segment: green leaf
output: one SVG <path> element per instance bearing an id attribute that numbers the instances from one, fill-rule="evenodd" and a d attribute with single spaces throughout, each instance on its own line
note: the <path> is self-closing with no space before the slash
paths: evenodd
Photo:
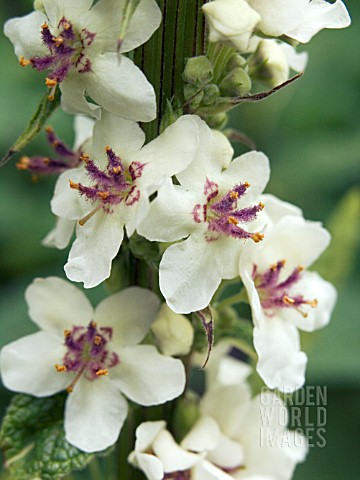
<path id="1" fill-rule="evenodd" d="M 7 152 L 0 162 L 0 166 L 2 166 L 16 153 L 20 151 L 30 143 L 33 139 L 41 130 L 44 124 L 53 112 L 60 104 L 60 93 L 58 87 L 55 93 L 55 97 L 53 100 L 49 100 L 48 95 L 48 91 L 42 98 L 36 111 L 25 130 L 18 138 L 12 146 Z"/>
<path id="2" fill-rule="evenodd" d="M 94 456 L 83 452 L 66 442 L 62 418 L 63 418 L 64 404 L 66 396 L 62 394 L 48 398 L 35 398 L 28 395 L 21 394 L 14 397 L 4 418 L 0 433 L 0 446 L 5 456 L 5 466 L 10 470 L 12 480 L 32 480 L 37 477 L 46 480 L 57 480 L 75 470 L 83 469 L 91 461 Z"/>
<path id="3" fill-rule="evenodd" d="M 360 188 L 355 187 L 350 190 L 347 193 L 342 199 L 335 210 L 327 226 L 332 236 L 332 241 L 330 246 L 314 266 L 314 270 L 316 270 L 328 280 L 337 285 L 345 280 L 350 273 L 355 264 L 355 260 L 358 248 L 358 220 L 360 217 Z"/>

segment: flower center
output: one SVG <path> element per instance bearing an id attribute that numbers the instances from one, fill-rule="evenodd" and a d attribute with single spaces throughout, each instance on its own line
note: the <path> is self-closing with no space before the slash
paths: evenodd
<path id="1" fill-rule="evenodd" d="M 96 34 L 88 31 L 85 27 L 79 31 L 75 29 L 70 21 L 63 17 L 57 26 L 58 34 L 54 35 L 45 21 L 41 28 L 41 34 L 44 45 L 48 48 L 50 54 L 43 57 L 35 56 L 27 60 L 22 57 L 20 59 L 20 64 L 24 66 L 31 64 L 37 71 L 52 70 L 46 79 L 46 85 L 50 88 L 49 99 L 53 99 L 56 85 L 64 80 L 72 67 L 76 68 L 78 73 L 83 74 L 91 71 L 91 61 L 86 55 L 86 48 L 92 44 L 95 38 Z"/>
<path id="2" fill-rule="evenodd" d="M 217 240 L 221 235 L 230 236 L 234 238 L 245 239 L 250 238 L 257 243 L 263 239 L 263 235 L 259 233 L 250 233 L 243 229 L 239 224 L 253 221 L 264 207 L 262 203 L 252 206 L 240 209 L 238 207 L 238 200 L 245 195 L 246 191 L 250 186 L 247 182 L 237 184 L 222 197 L 219 193 L 219 188 L 217 184 L 207 178 L 204 187 L 203 193 L 206 201 L 202 204 L 196 204 L 192 212 L 194 221 L 197 223 L 208 222 L 208 231 L 205 238 L 209 241 Z"/>
<path id="3" fill-rule="evenodd" d="M 187 471 L 179 471 L 167 473 L 165 473 L 163 480 L 191 480 L 191 471 L 189 470 L 185 470 Z"/>
<path id="4" fill-rule="evenodd" d="M 70 181 L 70 187 L 77 190 L 89 200 L 99 202 L 93 211 L 78 222 L 83 226 L 94 214 L 102 208 L 107 213 L 112 213 L 112 207 L 123 202 L 127 206 L 131 206 L 140 200 L 140 191 L 136 185 L 136 180 L 141 177 L 143 169 L 147 165 L 134 161 L 126 168 L 121 160 L 108 145 L 105 150 L 108 161 L 108 165 L 105 171 L 99 169 L 91 159 L 86 154 L 80 158 L 85 162 L 88 175 L 94 183 L 94 186 L 88 187 L 81 184 Z"/>
<path id="5" fill-rule="evenodd" d="M 303 266 L 297 266 L 287 278 L 280 280 L 281 274 L 286 262 L 282 260 L 271 266 L 263 273 L 257 272 L 257 266 L 254 264 L 252 276 L 260 298 L 261 304 L 267 316 L 273 316 L 276 308 L 293 308 L 305 318 L 309 315 L 304 309 L 310 307 L 315 308 L 318 302 L 316 299 L 310 300 L 305 299 L 302 294 L 289 294 L 290 290 L 302 279 Z"/>
<path id="6" fill-rule="evenodd" d="M 72 392 L 75 385 L 83 374 L 90 382 L 108 373 L 108 369 L 113 367 L 120 362 L 119 356 L 114 352 L 109 352 L 107 345 L 112 337 L 112 328 L 108 327 L 102 327 L 98 328 L 96 323 L 92 321 L 87 327 L 75 326 L 70 330 L 65 330 L 64 334 L 67 351 L 64 357 L 62 365 L 56 364 L 55 367 L 58 372 L 73 372 L 77 374 L 67 389 L 68 392 Z"/>

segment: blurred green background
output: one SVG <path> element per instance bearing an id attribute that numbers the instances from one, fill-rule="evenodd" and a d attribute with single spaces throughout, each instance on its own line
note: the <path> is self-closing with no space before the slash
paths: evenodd
<path id="1" fill-rule="evenodd" d="M 295 479 L 319 480 L 358 479 L 360 470 L 360 348 L 360 289 L 358 272 L 360 267 L 358 243 L 359 228 L 360 130 L 360 25 L 360 1 L 346 0 L 353 21 L 351 29 L 323 31 L 302 49 L 310 52 L 310 60 L 305 75 L 294 84 L 263 102 L 241 106 L 231 114 L 231 126 L 245 133 L 255 140 L 258 148 L 268 154 L 272 167 L 272 177 L 267 191 L 301 207 L 306 218 L 321 221 L 333 232 L 334 243 L 317 266 L 320 272 L 338 287 L 339 299 L 330 325 L 322 331 L 303 337 L 303 344 L 309 355 L 307 385 L 325 385 L 328 389 L 326 448 L 312 448 L 306 462 L 298 467 Z M 35 276 L 64 275 L 62 269 L 68 252 L 42 248 L 40 241 L 54 224 L 49 205 L 55 179 L 32 182 L 28 174 L 16 170 L 12 160 L 0 170 L 0 279 L 1 283 L 0 306 L 0 346 L 35 330 L 27 318 L 24 291 Z M 44 87 L 37 72 L 19 66 L 10 43 L 1 33 L 0 44 L 2 72 L 0 82 L 0 153 L 1 157 L 25 126 L 43 93 Z M 32 4 L 30 0 L 1 3 L 0 18 L 3 23 L 7 18 L 29 12 Z M 58 111 L 50 121 L 61 137 L 72 143 L 72 118 Z M 26 148 L 26 155 L 48 152 L 43 133 Z M 0 386 L 0 417 L 12 395 Z M 90 292 L 94 299 L 102 297 L 104 293 L 101 287 Z M 241 146 L 237 146 L 238 153 L 243 151 Z"/>

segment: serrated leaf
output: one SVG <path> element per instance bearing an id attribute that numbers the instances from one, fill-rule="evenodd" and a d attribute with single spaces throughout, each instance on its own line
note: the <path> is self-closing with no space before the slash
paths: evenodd
<path id="1" fill-rule="evenodd" d="M 21 394 L 14 397 L 4 418 L 0 433 L 0 446 L 5 455 L 5 465 L 10 471 L 12 480 L 31 480 L 37 477 L 43 480 L 57 480 L 75 470 L 83 469 L 92 459 L 94 455 L 85 453 L 66 442 L 63 424 L 63 415 L 65 398 L 63 394 L 48 398 L 35 398 L 28 395 Z"/>
<path id="2" fill-rule="evenodd" d="M 48 95 L 49 97 L 48 91 L 42 98 L 34 115 L 25 129 L 5 155 L 0 162 L 0 166 L 3 166 L 15 153 L 19 152 L 32 141 L 35 136 L 40 132 L 46 121 L 57 107 L 60 105 L 60 94 L 59 89 L 56 89 L 54 100 L 49 100 Z"/>

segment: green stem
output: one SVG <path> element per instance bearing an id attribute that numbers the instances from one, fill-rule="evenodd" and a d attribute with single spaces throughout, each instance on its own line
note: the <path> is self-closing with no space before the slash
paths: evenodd
<path id="1" fill-rule="evenodd" d="M 89 465 L 89 470 L 91 477 L 92 480 L 102 480 L 104 479 L 104 475 L 102 470 L 98 459 L 96 458 L 95 457 Z"/>
<path id="2" fill-rule="evenodd" d="M 220 310 L 227 307 L 233 306 L 234 304 L 241 303 L 248 303 L 248 299 L 246 290 L 243 288 L 240 292 L 236 294 L 226 298 L 215 304 L 215 307 L 219 310 Z"/>
<path id="3" fill-rule="evenodd" d="M 221 46 L 220 48 L 218 45 L 215 51 L 211 52 L 214 71 L 213 83 L 218 84 L 222 77 L 227 64 L 234 53 L 234 49 L 226 46 Z"/>

